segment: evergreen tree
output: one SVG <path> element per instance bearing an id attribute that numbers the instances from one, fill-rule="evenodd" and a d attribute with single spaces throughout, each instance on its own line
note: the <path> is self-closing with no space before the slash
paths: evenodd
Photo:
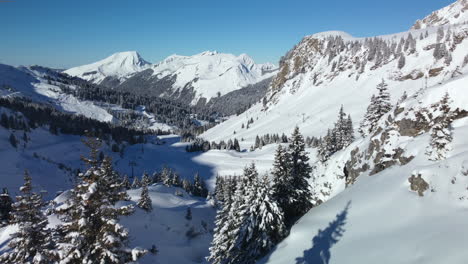
<path id="1" fill-rule="evenodd" d="M 426 152 L 430 160 L 442 160 L 446 158 L 448 153 L 451 149 L 450 143 L 452 142 L 451 124 L 453 120 L 453 116 L 450 110 L 450 98 L 448 93 L 446 93 L 440 102 L 437 110 L 442 113 L 440 117 L 436 119 L 435 123 L 432 128 L 431 133 L 431 140 Z"/>
<path id="2" fill-rule="evenodd" d="M 142 188 L 141 195 L 141 196 L 137 204 L 138 206 L 139 207 L 147 212 L 153 211 L 152 210 L 152 201 L 149 195 L 148 189 L 147 185 L 144 184 Z"/>
<path id="3" fill-rule="evenodd" d="M 213 238 L 211 245 L 209 249 L 210 255 L 207 259 L 210 263 L 217 264 L 222 264 L 235 263 L 230 259 L 231 255 L 230 251 L 234 245 L 236 236 L 234 222 L 234 208 L 233 210 L 234 196 L 233 189 L 230 183 L 223 186 L 225 187 L 225 199 L 220 210 L 218 210 L 216 217 Z M 233 181 L 227 181 L 237 186 L 236 194 L 238 192 L 243 194 L 244 186 L 243 181 Z"/>
<path id="4" fill-rule="evenodd" d="M 240 148 L 239 141 L 236 139 L 234 139 L 234 146 L 233 146 L 236 151 L 240 152 L 241 151 Z"/>
<path id="5" fill-rule="evenodd" d="M 169 186 L 171 185 L 172 181 L 172 176 L 173 172 L 172 171 L 169 167 L 165 166 L 162 171 L 161 174 L 161 181 L 164 185 Z"/>
<path id="6" fill-rule="evenodd" d="M 362 123 L 361 122 L 360 131 L 363 136 L 365 136 L 374 131 L 377 126 L 378 121 L 387 113 L 391 110 L 392 106 L 390 100 L 390 95 L 388 91 L 388 86 L 383 79 L 381 83 L 377 85 L 378 94 L 372 97 L 370 105 L 368 106 L 366 114 Z"/>
<path id="7" fill-rule="evenodd" d="M 82 158 L 90 168 L 84 173 L 79 174 L 80 183 L 71 191 L 71 196 L 64 205 L 55 210 L 63 224 L 58 227 L 58 232 L 61 236 L 58 244 L 60 263 L 64 264 L 73 263 L 131 263 L 147 252 L 145 250 L 133 249 L 128 248 L 128 230 L 118 223 L 119 217 L 133 213 L 133 206 L 116 207 L 117 201 L 129 199 L 126 192 L 121 184 L 117 175 L 113 169 L 111 159 L 106 157 L 100 165 L 98 159 L 98 149 L 101 141 L 89 137 L 85 143 L 91 150 L 90 158 Z"/>
<path id="8" fill-rule="evenodd" d="M 344 144 L 344 148 L 345 147 L 349 146 L 355 139 L 354 132 L 354 130 L 351 115 L 348 115 L 345 126 L 345 135 L 343 140 Z"/>
<path id="9" fill-rule="evenodd" d="M 1 227 L 8 224 L 10 219 L 10 213 L 12 209 L 13 200 L 12 199 L 9 194 L 8 190 L 5 188 L 3 188 L 2 192 L 0 195 L 0 227 Z"/>
<path id="10" fill-rule="evenodd" d="M 273 197 L 284 213 L 287 209 L 291 207 L 294 202 L 293 198 L 291 194 L 295 191 L 292 183 L 291 168 L 291 158 L 287 150 L 280 145 L 279 145 L 276 151 L 273 165 L 272 174 L 273 181 L 272 188 L 272 193 Z"/>
<path id="11" fill-rule="evenodd" d="M 300 133 L 298 127 L 296 127 L 291 137 L 291 142 L 289 145 L 288 153 L 291 158 L 291 175 L 294 192 L 291 194 L 293 202 L 292 206 L 285 211 L 285 215 L 287 219 L 295 219 L 305 214 L 308 210 L 312 208 L 312 204 L 311 202 L 312 196 L 307 179 L 311 178 L 312 169 L 308 162 L 309 161 L 308 154 L 305 150 L 305 145 L 303 137 Z"/>
<path id="12" fill-rule="evenodd" d="M 343 104 L 340 109 L 337 122 L 335 124 L 334 133 L 336 145 L 335 151 L 343 149 L 346 145 L 347 129 L 347 124 L 346 115 L 344 111 Z"/>
<path id="13" fill-rule="evenodd" d="M 17 200 L 13 205 L 13 210 L 11 214 L 12 218 L 12 223 L 18 225 L 18 231 L 11 235 L 11 240 L 9 244 L 10 250 L 0 256 L 0 262 L 6 264 L 28 263 L 35 264 L 46 264 L 55 262 L 57 259 L 57 252 L 54 250 L 55 246 L 52 240 L 51 231 L 47 228 L 48 220 L 41 210 L 45 205 L 42 199 L 41 195 L 32 192 L 32 187 L 31 178 L 26 170 L 24 176 L 24 184 L 20 189 L 21 195 L 17 196 Z"/>
<path id="14" fill-rule="evenodd" d="M 149 174 L 146 172 L 145 171 L 142 177 L 141 184 L 144 185 L 148 186 L 151 185 L 152 182 L 151 181 Z"/>
<path id="15" fill-rule="evenodd" d="M 208 193 L 208 191 L 204 182 L 201 178 L 199 174 L 200 173 L 196 173 L 194 177 L 193 192 L 192 192 L 194 196 L 205 197 L 207 197 Z"/>
<path id="16" fill-rule="evenodd" d="M 131 185 L 129 180 L 128 175 L 124 175 L 123 180 L 122 178 L 122 183 L 121 183 L 124 188 L 128 190 L 131 189 Z"/>
<path id="17" fill-rule="evenodd" d="M 248 196 L 250 199 L 248 216 L 245 218 L 244 229 L 249 231 L 244 241 L 241 241 L 243 251 L 245 255 L 245 263 L 255 263 L 256 260 L 263 256 L 281 240 L 285 235 L 286 227 L 285 229 L 283 212 L 273 197 L 273 194 L 269 184 L 268 176 L 264 175 L 263 179 L 255 179 L 254 183 L 250 189 Z"/>
<path id="18" fill-rule="evenodd" d="M 131 186 L 132 190 L 133 189 L 141 188 L 142 186 L 142 185 L 138 177 L 135 177 L 133 182 Z"/>

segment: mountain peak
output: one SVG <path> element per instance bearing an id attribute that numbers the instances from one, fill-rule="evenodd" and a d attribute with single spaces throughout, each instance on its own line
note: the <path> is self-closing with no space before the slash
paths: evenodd
<path id="1" fill-rule="evenodd" d="M 430 27 L 441 26 L 449 24 L 458 24 L 463 23 L 468 21 L 468 0 L 458 0 L 450 5 L 443 8 L 439 10 L 435 11 L 426 17 L 420 20 L 417 20 L 411 29 L 422 29 Z"/>
<path id="2" fill-rule="evenodd" d="M 76 67 L 63 71 L 71 76 L 75 76 L 98 84 L 103 82 L 107 78 L 117 79 L 120 83 L 130 75 L 145 69 L 151 64 L 146 61 L 135 51 L 127 51 L 115 53 L 104 59 L 90 64 Z"/>
<path id="3" fill-rule="evenodd" d="M 143 65 L 149 64 L 149 62 L 145 61 L 140 55 L 137 51 L 127 51 L 123 52 L 118 52 L 113 54 L 104 60 L 113 61 L 127 62 L 133 64 L 142 66 Z"/>

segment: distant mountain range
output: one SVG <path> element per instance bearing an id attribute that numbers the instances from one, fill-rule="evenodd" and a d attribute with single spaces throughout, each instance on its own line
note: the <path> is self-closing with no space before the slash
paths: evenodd
<path id="1" fill-rule="evenodd" d="M 113 89 L 120 89 L 130 92 L 160 96 L 178 100 L 193 105 L 200 103 L 205 104 L 213 98 L 220 97 L 229 93 L 255 84 L 272 77 L 277 73 L 276 68 L 272 63 L 257 64 L 248 55 L 244 54 L 237 56 L 230 54 L 219 53 L 215 51 L 208 51 L 191 56 L 173 55 L 158 63 L 150 64 L 134 51 L 113 54 L 107 58 L 91 64 L 72 68 L 63 72 Z"/>

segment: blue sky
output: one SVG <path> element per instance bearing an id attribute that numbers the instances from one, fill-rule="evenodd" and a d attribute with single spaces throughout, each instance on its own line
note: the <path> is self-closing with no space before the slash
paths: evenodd
<path id="1" fill-rule="evenodd" d="M 190 55 L 209 50 L 237 54 L 246 53 L 260 63 L 269 61 L 275 63 L 304 36 L 327 30 L 343 30 L 355 36 L 364 37 L 405 31 L 418 19 L 423 17 L 435 10 L 454 2 L 454 0 L 397 0 L 387 1 L 365 0 L 329 0 L 325 1 L 307 0 L 290 0 L 286 1 L 268 0 L 171 0 L 165 1 L 151 0 L 12 0 L 9 2 L 0 1 L 0 18 L 2 22 L 0 29 L 0 63 L 19 65 L 37 64 L 52 67 L 65 68 L 90 63 L 104 58 L 118 51 L 136 50 L 148 61 L 157 62 L 172 54 Z"/>

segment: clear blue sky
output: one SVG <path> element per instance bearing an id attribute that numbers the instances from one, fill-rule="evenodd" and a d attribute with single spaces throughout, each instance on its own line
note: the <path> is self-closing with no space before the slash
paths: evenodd
<path id="1" fill-rule="evenodd" d="M 0 63 L 19 65 L 37 64 L 46 66 L 65 68 L 90 63 L 119 51 L 136 50 L 148 61 L 157 62 L 172 54 L 190 55 L 209 50 L 235 54 L 246 53 L 253 57 L 257 62 L 269 62 L 277 63 L 278 59 L 304 36 L 327 30 L 343 30 L 355 36 L 364 37 L 405 31 L 418 19 L 423 17 L 435 10 L 454 2 L 454 0 L 397 0 L 387 1 L 365 0 L 329 0 L 325 1 L 309 0 L 291 0 L 285 1 L 265 0 L 94 0 L 10 0 L 11 2 L 0 1 L 0 18 L 2 22 L 0 29 Z"/>

